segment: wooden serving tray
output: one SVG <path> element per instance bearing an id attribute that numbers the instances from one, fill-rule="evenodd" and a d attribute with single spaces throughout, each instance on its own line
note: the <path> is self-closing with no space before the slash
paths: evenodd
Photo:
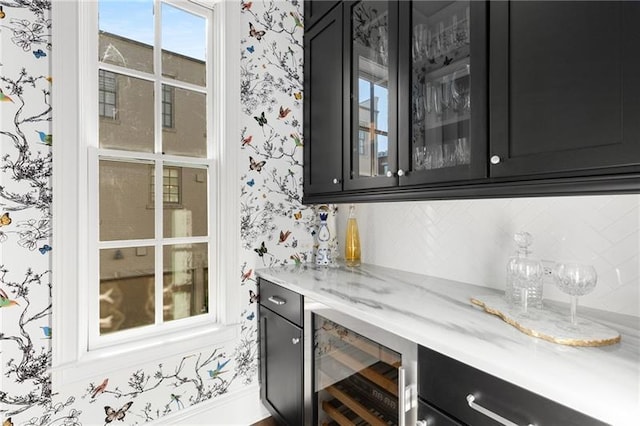
<path id="1" fill-rule="evenodd" d="M 471 298 L 471 303 L 481 307 L 488 313 L 495 315 L 525 334 L 558 344 L 581 347 L 597 347 L 615 344 L 621 342 L 621 335 L 616 331 L 603 325 L 584 318 L 577 317 L 579 328 L 575 329 L 570 328 L 569 309 L 565 312 L 559 312 L 549 306 L 542 309 L 529 308 L 528 316 L 523 316 L 519 306 L 510 306 L 502 296 L 483 295 Z"/>

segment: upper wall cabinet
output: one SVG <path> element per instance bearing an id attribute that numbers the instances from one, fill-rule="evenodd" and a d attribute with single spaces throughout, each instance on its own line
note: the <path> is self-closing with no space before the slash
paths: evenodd
<path id="1" fill-rule="evenodd" d="M 640 48 L 640 2 L 582 2 L 382 1 L 343 1 L 317 21 L 305 34 L 305 118 L 312 122 L 305 122 L 305 203 L 582 194 L 640 191 L 640 78 L 640 56 L 632 54 Z"/>
<path id="2" fill-rule="evenodd" d="M 617 168 L 639 164 L 640 160 L 640 57 L 640 2 L 585 1 L 581 2 L 571 1 L 511 2 L 491 2 L 490 7 L 490 64 L 491 118 L 490 127 L 491 153 L 491 176 L 499 177 L 564 173 L 576 176 L 589 174 L 600 169 L 611 168 L 609 172 L 617 173 Z"/>

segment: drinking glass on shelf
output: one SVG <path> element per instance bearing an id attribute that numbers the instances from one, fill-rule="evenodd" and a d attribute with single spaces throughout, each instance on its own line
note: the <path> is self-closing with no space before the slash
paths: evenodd
<path id="1" fill-rule="evenodd" d="M 571 324 L 571 328 L 575 329 L 579 328 L 577 320 L 577 311 L 578 297 L 585 295 L 594 290 L 597 282 L 597 274 L 595 268 L 590 265 L 568 262 L 570 263 L 557 263 L 554 268 L 553 273 L 554 280 L 558 288 L 563 292 L 571 296 L 571 309 L 570 314 Z"/>
<path id="2" fill-rule="evenodd" d="M 525 317 L 531 317 L 528 304 L 529 300 L 529 292 L 541 288 L 544 269 L 540 261 L 534 258 L 528 257 L 521 257 L 516 259 L 512 267 L 512 274 L 511 281 L 514 287 L 520 289 L 522 315 Z"/>

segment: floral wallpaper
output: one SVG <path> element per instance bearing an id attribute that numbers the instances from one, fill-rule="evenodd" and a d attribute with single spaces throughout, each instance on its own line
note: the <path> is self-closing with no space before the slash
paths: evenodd
<path id="1" fill-rule="evenodd" d="M 76 143 L 72 141 L 55 141 L 51 131 L 52 110 L 51 97 L 55 90 L 55 81 L 50 74 L 51 26 L 63 23 L 51 22 L 51 0 L 0 0 L 0 360 L 0 416 L 4 425 L 41 425 L 142 424 L 220 395 L 236 391 L 257 381 L 257 334 L 256 303 L 258 299 L 255 269 L 275 265 L 311 261 L 317 225 L 315 210 L 302 205 L 302 99 L 302 51 L 303 19 L 302 0 L 237 2 L 242 11 L 241 25 L 245 30 L 241 43 L 241 140 L 237 141 L 242 165 L 238 173 L 241 209 L 241 260 L 237 284 L 246 296 L 241 322 L 241 338 L 232 344 L 143 365 L 131 366 L 109 375 L 99 373 L 86 383 L 59 389 L 53 386 L 49 370 L 52 358 L 51 336 L 60 331 L 51 329 L 52 287 L 61 284 L 51 282 L 50 257 L 55 250 L 51 243 L 52 143 Z"/>

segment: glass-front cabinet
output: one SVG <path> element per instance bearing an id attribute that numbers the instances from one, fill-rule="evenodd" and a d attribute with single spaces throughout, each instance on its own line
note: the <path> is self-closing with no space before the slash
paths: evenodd
<path id="1" fill-rule="evenodd" d="M 401 79 L 399 97 L 400 118 L 399 129 L 400 150 L 398 173 L 401 185 L 435 182 L 443 182 L 481 178 L 486 175 L 486 47 L 485 25 L 486 7 L 484 2 L 464 1 L 415 1 L 405 4 L 400 13 L 400 73 Z"/>
<path id="2" fill-rule="evenodd" d="M 344 137 L 344 190 L 351 190 L 446 182 L 485 177 L 486 173 L 486 23 L 486 2 L 458 1 L 432 1 L 392 2 L 363 0 L 346 2 L 343 13 L 345 48 L 344 95 L 345 132 Z"/>
<path id="3" fill-rule="evenodd" d="M 355 189 L 394 186 L 395 182 L 387 178 L 387 174 L 395 171 L 397 163 L 397 48 L 398 2 L 376 1 L 345 2 L 343 22 L 345 22 L 345 39 L 349 45 L 345 51 L 344 63 L 349 65 L 346 69 L 344 79 L 350 93 L 345 93 L 345 111 L 349 125 L 345 127 L 344 145 L 345 189 Z"/>

